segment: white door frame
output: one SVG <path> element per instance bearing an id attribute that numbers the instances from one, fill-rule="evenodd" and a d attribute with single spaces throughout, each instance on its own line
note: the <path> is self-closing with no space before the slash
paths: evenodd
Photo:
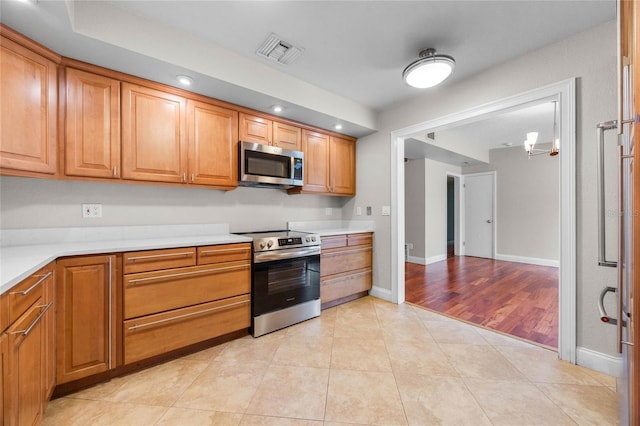
<path id="1" fill-rule="evenodd" d="M 575 77 L 463 111 L 395 130 L 390 133 L 391 189 L 391 211 L 397 213 L 391 216 L 391 298 L 394 303 L 403 303 L 405 299 L 404 264 L 404 139 L 419 132 L 441 130 L 463 122 L 470 123 L 510 110 L 520 108 L 524 105 L 554 99 L 558 100 L 561 118 L 560 124 L 560 226 L 559 311 L 559 333 L 558 352 L 559 358 L 575 364 L 576 360 L 576 237 L 576 85 Z"/>
<path id="2" fill-rule="evenodd" d="M 466 185 L 465 178 L 472 176 L 490 175 L 492 178 L 492 202 L 493 206 L 492 207 L 493 211 L 491 220 L 493 221 L 492 234 L 491 258 L 496 259 L 497 233 L 496 219 L 497 213 L 497 202 L 496 198 L 497 192 L 497 171 L 489 171 L 485 172 L 473 173 L 462 175 L 463 189 L 463 193 L 462 197 L 466 200 Z M 466 223 L 466 201 L 463 210 L 461 210 L 461 219 L 462 223 Z M 462 256 L 466 254 L 466 246 L 463 244 L 461 252 Z M 466 225 L 464 226 L 465 232 L 462 237 L 462 241 L 466 241 Z"/>

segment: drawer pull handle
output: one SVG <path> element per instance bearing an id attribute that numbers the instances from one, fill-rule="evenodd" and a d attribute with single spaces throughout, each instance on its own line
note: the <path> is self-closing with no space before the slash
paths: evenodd
<path id="1" fill-rule="evenodd" d="M 47 311 L 52 306 L 53 302 L 50 302 L 50 303 L 46 305 L 41 305 L 37 307 L 43 308 L 41 311 L 31 324 L 25 329 L 12 332 L 11 334 L 22 334 L 25 336 L 27 336 L 37 324 Z"/>
<path id="2" fill-rule="evenodd" d="M 28 294 L 45 280 L 52 274 L 51 272 L 47 272 L 46 274 L 40 276 L 40 279 L 30 287 L 27 289 L 23 291 L 12 292 L 9 294 L 17 294 L 22 296 L 26 296 Z"/>
<path id="3" fill-rule="evenodd" d="M 196 252 L 191 251 L 189 252 L 172 253 L 164 254 L 151 255 L 139 256 L 131 257 L 127 258 L 128 261 L 145 260 L 157 258 L 176 257 L 181 257 L 191 255 L 192 255 Z"/>
<path id="4" fill-rule="evenodd" d="M 191 271 L 172 274 L 168 274 L 160 276 L 149 277 L 132 279 L 127 282 L 130 284 L 140 282 L 150 281 L 155 280 L 159 280 L 184 276 L 195 275 L 234 269 L 240 269 L 251 266 L 247 263 L 244 264 L 226 267 L 210 269 L 195 271 Z"/>
<path id="5" fill-rule="evenodd" d="M 242 251 L 250 251 L 250 248 L 232 248 L 234 249 L 229 249 L 209 250 L 205 250 L 201 251 L 201 254 L 213 254 L 217 253 L 219 254 L 231 252 Z"/>
<path id="6" fill-rule="evenodd" d="M 246 304 L 250 302 L 250 300 L 244 300 L 246 301 L 237 302 L 230 304 L 222 306 L 206 309 L 199 311 L 176 316 L 146 323 L 140 324 L 135 324 L 127 329 L 129 330 L 134 330 L 159 324 L 189 317 L 206 313 L 218 310 L 230 308 L 237 305 Z"/>

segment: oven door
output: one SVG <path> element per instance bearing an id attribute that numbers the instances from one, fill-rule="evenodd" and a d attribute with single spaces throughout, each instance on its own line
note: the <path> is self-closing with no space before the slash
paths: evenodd
<path id="1" fill-rule="evenodd" d="M 265 260 L 260 257 L 260 253 L 256 253 L 254 257 L 252 295 L 252 311 L 254 317 L 316 299 L 320 298 L 320 247 L 315 250 L 303 250 L 309 254 L 298 257 L 288 257 L 283 253 L 265 253 L 271 260 Z M 288 250 L 281 250 L 278 252 L 285 252 Z"/>

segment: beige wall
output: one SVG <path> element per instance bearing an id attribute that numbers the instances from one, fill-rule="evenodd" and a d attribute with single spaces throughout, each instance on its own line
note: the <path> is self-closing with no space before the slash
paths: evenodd
<path id="1" fill-rule="evenodd" d="M 496 233 L 496 257 L 506 256 L 518 258 L 542 259 L 559 262 L 559 157 L 544 155 L 528 158 L 522 146 L 508 148 L 490 150 L 490 164 L 463 168 L 463 174 L 490 171 L 496 171 L 496 213 L 495 217 Z M 544 149 L 545 145 L 538 145 L 537 149 Z"/>
<path id="2" fill-rule="evenodd" d="M 416 159 L 405 162 L 405 244 L 412 244 L 413 248 L 409 250 L 409 256 L 424 259 L 425 257 L 425 247 L 426 235 L 425 226 L 426 222 L 425 209 L 425 159 Z"/>
<path id="3" fill-rule="evenodd" d="M 355 199 L 348 202 L 343 212 L 344 219 L 351 218 L 354 205 L 371 205 L 390 204 L 391 197 L 390 132 L 521 93 L 570 78 L 577 78 L 577 162 L 576 166 L 577 190 L 577 329 L 578 345 L 602 353 L 615 355 L 615 334 L 610 326 L 600 323 L 596 300 L 603 285 L 616 285 L 615 271 L 597 266 L 596 196 L 595 187 L 596 153 L 594 147 L 595 123 L 616 117 L 616 24 L 612 21 L 557 43 L 504 63 L 457 84 L 447 84 L 424 91 L 421 96 L 388 109 L 379 116 L 379 133 L 360 139 L 357 149 L 358 173 L 358 194 Z M 390 217 L 375 215 L 376 226 L 374 284 L 382 294 L 391 290 L 391 263 L 392 255 L 391 238 Z"/>
<path id="4" fill-rule="evenodd" d="M 84 226 L 228 223 L 232 232 L 249 231 L 286 228 L 286 221 L 341 219 L 342 197 L 301 195 L 289 195 L 283 190 L 256 188 L 239 188 L 229 192 L 207 189 L 125 184 L 63 181 L 9 177 L 0 177 L 0 229 Z M 81 203 L 101 203 L 103 207 L 103 217 L 99 219 L 82 219 L 81 214 Z M 326 207 L 332 208 L 332 216 L 325 216 Z"/>

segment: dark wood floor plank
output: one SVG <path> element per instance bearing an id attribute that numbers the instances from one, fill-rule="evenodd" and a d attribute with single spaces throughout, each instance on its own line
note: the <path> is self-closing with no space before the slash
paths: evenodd
<path id="1" fill-rule="evenodd" d="M 426 266 L 410 263 L 405 263 L 405 301 L 439 312 L 547 346 L 557 348 L 558 338 L 558 268 L 461 256 L 451 256 L 446 260 Z"/>

